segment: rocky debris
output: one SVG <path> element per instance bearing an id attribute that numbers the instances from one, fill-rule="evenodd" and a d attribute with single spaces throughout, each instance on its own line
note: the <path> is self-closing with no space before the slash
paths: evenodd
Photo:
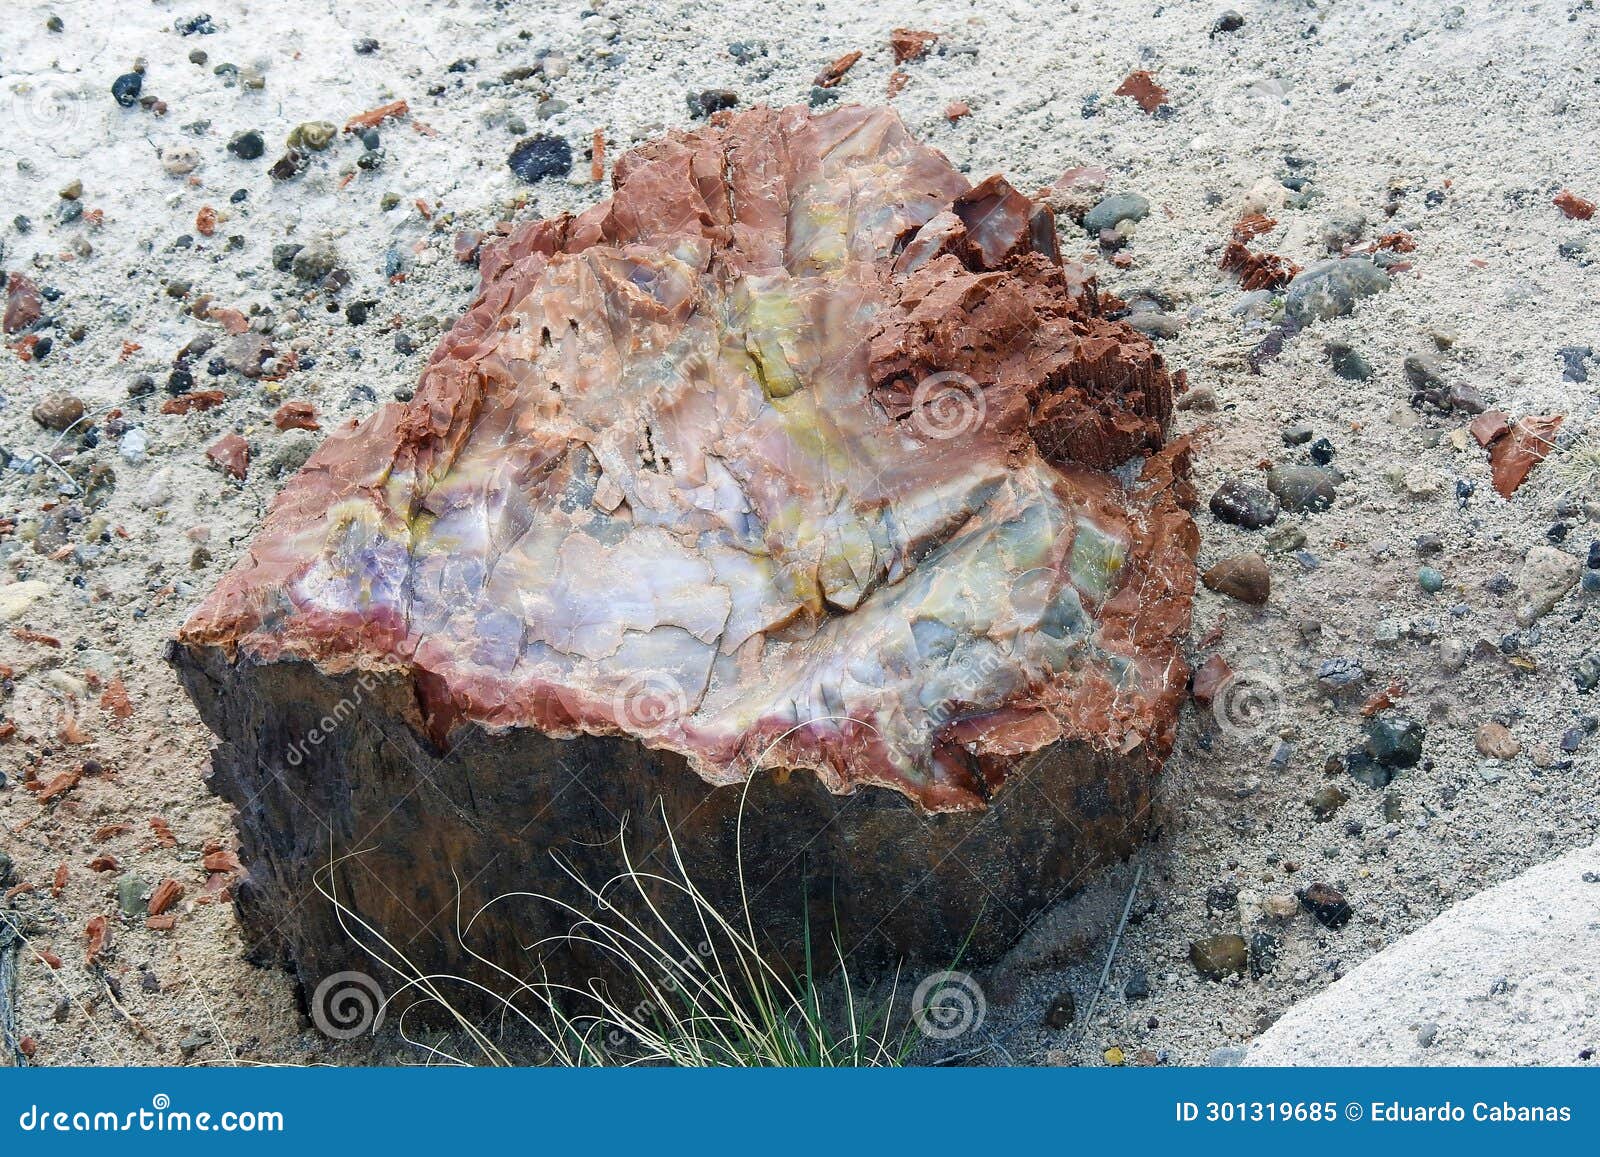
<path id="1" fill-rule="evenodd" d="M 1103 313 L 1086 271 L 1062 265 L 1051 211 L 994 177 L 973 185 L 887 111 L 850 106 L 815 115 L 798 108 L 727 113 L 618 159 L 613 197 L 582 214 L 529 222 L 482 247 L 479 296 L 429 360 L 413 399 L 334 432 L 279 494 L 251 550 L 185 625 L 171 657 L 210 727 L 224 738 L 214 783 L 241 808 L 240 912 L 257 956 L 288 960 L 308 982 L 361 958 L 327 906 L 282 918 L 328 861 L 306 841 L 336 797 L 358 829 L 385 817 L 384 846 L 337 881 L 342 900 L 391 936 L 416 923 L 381 882 L 401 879 L 416 911 L 437 911 L 470 878 L 466 906 L 529 884 L 524 845 L 559 851 L 585 879 L 607 880 L 618 868 L 613 814 L 634 816 L 628 836 L 653 846 L 671 823 L 693 880 L 718 903 L 738 908 L 737 817 L 742 812 L 743 873 L 777 955 L 799 950 L 808 894 L 839 897 L 828 923 L 867 956 L 948 959 L 962 943 L 997 954 L 1077 875 L 1130 850 L 1144 828 L 1151 781 L 1172 745 L 1188 675 L 1181 654 L 1199 540 L 1187 511 L 1186 442 L 1163 447 L 1173 385 L 1151 343 Z M 520 911 L 488 918 L 481 949 L 516 964 L 559 914 Z M 384 719 L 306 749 L 304 734 L 359 687 L 363 713 Z M 394 799 L 411 757 L 421 759 L 458 812 Z M 1021 766 L 1069 816 L 1007 787 Z M 982 889 L 948 851 L 958 842 L 986 865 Z M 1133 455 L 1151 455 L 1137 487 L 1109 473 Z M 444 941 L 431 965 L 474 967 Z M 579 768 L 587 791 L 562 794 Z M 572 889 L 555 871 L 539 888 Z"/>
<path id="2" fill-rule="evenodd" d="M 227 151 L 242 160 L 255 160 L 261 158 L 265 151 L 265 142 L 262 134 L 255 130 L 245 130 L 232 136 L 226 145 Z"/>
<path id="3" fill-rule="evenodd" d="M 852 51 L 839 57 L 824 67 L 812 81 L 814 88 L 826 90 L 833 88 L 840 84 L 853 66 L 859 61 L 862 55 L 861 51 Z"/>
<path id="4" fill-rule="evenodd" d="M 1112 230 L 1125 221 L 1137 222 L 1144 219 L 1150 211 L 1150 202 L 1138 193 L 1117 193 L 1103 198 L 1083 216 L 1082 223 L 1085 230 L 1092 236 L 1097 237 L 1105 230 Z"/>
<path id="5" fill-rule="evenodd" d="M 231 433 L 220 439 L 206 450 L 206 458 L 219 469 L 233 479 L 242 480 L 246 475 L 250 458 L 248 443 L 240 435 Z"/>
<path id="6" fill-rule="evenodd" d="M 1191 942 L 1189 950 L 1189 957 L 1192 965 L 1201 976 L 1211 981 L 1221 981 L 1232 975 L 1241 975 L 1247 971 L 1249 954 L 1247 942 L 1239 934 L 1219 934 Z"/>
<path id="7" fill-rule="evenodd" d="M 280 406 L 273 416 L 273 423 L 279 430 L 298 429 L 313 431 L 321 430 L 320 424 L 316 418 L 316 408 L 312 403 L 304 401 L 289 401 Z"/>
<path id="8" fill-rule="evenodd" d="M 1366 740 L 1365 745 L 1366 754 L 1384 768 L 1401 769 L 1415 766 L 1421 759 L 1425 736 L 1423 725 L 1405 716 L 1395 713 L 1383 713 L 1371 719 L 1365 727 Z"/>
<path id="9" fill-rule="evenodd" d="M 1056 1031 L 1069 1027 L 1076 1020 L 1076 1001 L 1072 992 L 1064 991 L 1054 998 L 1046 1011 L 1045 1020 L 1046 1027 Z"/>
<path id="10" fill-rule="evenodd" d="M 1319 512 L 1330 508 L 1336 500 L 1336 475 L 1330 470 L 1313 466 L 1288 465 L 1275 467 L 1267 473 L 1266 482 L 1267 488 L 1285 510 L 1296 513 Z"/>
<path id="11" fill-rule="evenodd" d="M 911 30 L 907 28 L 896 28 L 891 30 L 889 41 L 896 64 L 902 64 L 921 59 L 926 53 L 930 44 L 938 40 L 940 35 L 936 32 Z"/>
<path id="12" fill-rule="evenodd" d="M 1289 283 L 1285 297 L 1285 313 L 1289 319 L 1301 326 L 1350 314 L 1361 298 L 1389 288 L 1391 279 L 1370 258 L 1351 257 L 1326 260 L 1308 267 Z"/>
<path id="13" fill-rule="evenodd" d="M 1578 582 L 1583 570 L 1582 561 L 1562 550 L 1542 544 L 1531 547 L 1526 556 L 1516 584 L 1521 595 L 1516 614 L 1519 625 L 1529 626 L 1548 613 Z"/>
<path id="14" fill-rule="evenodd" d="M 728 89 L 707 89 L 686 94 L 686 102 L 691 115 L 698 119 L 705 119 L 717 112 L 736 108 L 739 100 L 737 93 Z"/>
<path id="15" fill-rule="evenodd" d="M 32 419 L 45 429 L 63 433 L 80 421 L 86 412 L 83 401 L 72 394 L 56 393 L 47 396 L 34 406 L 31 412 Z"/>
<path id="16" fill-rule="evenodd" d="M 1229 9 L 1221 13 L 1214 23 L 1210 34 L 1211 38 L 1224 34 L 1235 32 L 1244 27 L 1246 21 L 1243 15 L 1234 10 Z"/>
<path id="17" fill-rule="evenodd" d="M 1325 785 L 1306 801 L 1316 822 L 1329 822 L 1336 814 L 1350 799 L 1349 795 L 1334 785 Z"/>
<path id="18" fill-rule="evenodd" d="M 1578 196 L 1570 190 L 1564 188 L 1556 196 L 1553 202 L 1568 218 L 1580 220 L 1591 220 L 1596 210 L 1595 203 Z"/>
<path id="19" fill-rule="evenodd" d="M 1521 752 L 1521 745 L 1506 726 L 1500 723 L 1491 721 L 1481 725 L 1475 732 L 1474 741 L 1478 752 L 1486 757 L 1502 761 L 1508 761 L 1515 758 Z"/>
<path id="20" fill-rule="evenodd" d="M 1272 1066 L 1574 1064 L 1595 1047 L 1593 964 L 1595 904 L 1591 879 L 1600 880 L 1600 844 L 1569 852 L 1449 907 L 1425 926 L 1372 955 L 1324 990 L 1294 1006 L 1252 1043 L 1246 1064 Z"/>
<path id="21" fill-rule="evenodd" d="M 25 332 L 42 318 L 42 296 L 38 286 L 30 277 L 20 273 L 12 273 L 6 280 L 6 304 L 3 317 L 4 333 L 13 334 Z"/>
<path id="22" fill-rule="evenodd" d="M 1247 529 L 1258 529 L 1271 525 L 1277 520 L 1281 507 L 1278 497 L 1271 492 L 1249 484 L 1239 479 L 1228 479 L 1218 487 L 1209 501 L 1209 508 L 1212 514 L 1221 521 Z"/>
<path id="23" fill-rule="evenodd" d="M 1525 417 L 1513 424 L 1507 415 L 1499 411 L 1488 411 L 1476 417 L 1470 425 L 1471 434 L 1480 445 L 1488 450 L 1493 484 L 1497 492 L 1508 499 L 1518 490 L 1534 467 L 1546 457 L 1554 445 L 1554 437 L 1564 421 L 1564 415 L 1542 415 Z"/>
<path id="24" fill-rule="evenodd" d="M 1217 695 L 1229 684 L 1234 674 L 1230 665 L 1219 655 L 1212 655 L 1194 671 L 1191 681 L 1191 696 L 1201 707 L 1209 707 Z"/>
<path id="25" fill-rule="evenodd" d="M 564 138 L 550 135 L 537 135 L 519 141 L 508 156 L 508 166 L 519 179 L 530 184 L 549 178 L 567 176 L 571 171 L 573 156 L 571 146 Z"/>
<path id="26" fill-rule="evenodd" d="M 1258 606 L 1263 605 L 1269 600 L 1271 588 L 1271 575 L 1265 559 L 1260 554 L 1250 553 L 1221 559 L 1204 573 L 1203 582 L 1206 587 L 1239 601 Z"/>
<path id="27" fill-rule="evenodd" d="M 1156 82 L 1154 77 L 1149 71 L 1137 70 L 1128 75 L 1114 91 L 1113 95 L 1130 97 L 1146 113 L 1154 114 L 1166 103 L 1167 91 Z"/>
<path id="28" fill-rule="evenodd" d="M 1300 903 L 1318 922 L 1331 929 L 1337 930 L 1345 926 L 1353 916 L 1354 911 L 1342 893 L 1330 885 L 1318 882 L 1296 893 Z"/>

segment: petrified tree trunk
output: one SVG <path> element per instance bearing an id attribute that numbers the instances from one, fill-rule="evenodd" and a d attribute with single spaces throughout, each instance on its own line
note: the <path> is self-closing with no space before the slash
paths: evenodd
<path id="1" fill-rule="evenodd" d="M 1178 651 L 1194 586 L 1195 529 L 1183 508 L 1183 446 L 1162 447 L 1173 387 L 1150 343 L 1104 315 L 1091 281 L 1061 261 L 1049 211 L 994 177 L 974 187 L 884 110 L 756 110 L 638 149 L 617 162 L 614 198 L 584 214 L 525 225 L 484 253 L 479 299 L 436 350 L 414 400 L 332 436 L 278 498 L 256 543 L 179 634 L 172 661 L 220 743 L 213 787 L 238 806 L 245 867 L 238 907 L 258 952 L 287 960 L 307 984 L 362 961 L 311 878 L 324 868 L 341 902 L 427 969 L 470 970 L 455 921 L 505 891 L 580 896 L 553 856 L 597 886 L 620 869 L 619 827 L 647 870 L 666 863 L 664 813 L 692 878 L 728 913 L 740 909 L 736 827 L 752 916 L 777 955 L 796 958 L 806 921 L 860 959 L 977 960 L 1002 952 L 1040 909 L 1138 840 L 1152 781 L 1170 748 L 1186 673 Z M 547 904 L 495 903 L 466 934 L 468 947 L 523 976 L 564 919 Z M 1138 482 L 1106 471 L 1149 454 Z M 661 890 L 668 916 L 685 915 L 673 891 Z"/>

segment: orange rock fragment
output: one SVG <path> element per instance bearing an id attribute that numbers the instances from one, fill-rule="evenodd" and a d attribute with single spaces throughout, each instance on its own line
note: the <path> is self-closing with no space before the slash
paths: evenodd
<path id="1" fill-rule="evenodd" d="M 119 720 L 129 718 L 133 713 L 133 706 L 128 696 L 124 682 L 120 676 L 115 676 L 102 694 L 100 701 L 100 708 Z"/>
<path id="2" fill-rule="evenodd" d="M 1596 210 L 1596 204 L 1578 196 L 1569 190 L 1563 189 L 1553 200 L 1554 205 L 1559 208 L 1569 219 L 1588 220 L 1592 218 Z"/>
<path id="3" fill-rule="evenodd" d="M 180 899 L 184 893 L 183 885 L 174 879 L 168 878 L 160 882 L 154 890 L 148 903 L 148 911 L 151 916 L 159 916 Z"/>
<path id="4" fill-rule="evenodd" d="M 901 64 L 920 59 L 926 54 L 929 45 L 939 38 L 939 33 L 930 31 L 922 31 L 905 28 L 896 28 L 891 31 L 889 41 L 896 63 Z"/>
<path id="5" fill-rule="evenodd" d="M 69 880 L 69 870 L 67 862 L 62 862 L 56 870 L 52 887 L 52 897 L 59 897 L 64 890 Z"/>
<path id="6" fill-rule="evenodd" d="M 223 327 L 224 331 L 232 335 L 243 334 L 248 328 L 248 320 L 242 312 L 234 309 L 214 307 L 207 312 L 209 319 L 216 321 Z"/>
<path id="7" fill-rule="evenodd" d="M 234 479 L 242 480 L 246 475 L 250 459 L 249 446 L 239 434 L 230 433 L 219 440 L 206 450 L 206 456 L 215 466 Z"/>
<path id="8" fill-rule="evenodd" d="M 1153 113 L 1166 101 L 1167 91 L 1158 84 L 1150 72 L 1143 70 L 1136 70 L 1128 75 L 1119 87 L 1114 90 L 1114 95 L 1131 97 L 1145 113 Z"/>
<path id="9" fill-rule="evenodd" d="M 1513 424 L 1502 411 L 1488 411 L 1474 419 L 1468 429 L 1480 445 L 1488 450 L 1493 484 L 1497 492 L 1508 499 L 1521 486 L 1534 466 L 1543 461 L 1553 447 L 1553 439 L 1564 420 L 1564 415 L 1539 415 L 1527 416 Z"/>
<path id="10" fill-rule="evenodd" d="M 195 224 L 196 230 L 203 236 L 211 236 L 215 233 L 218 217 L 216 210 L 207 204 L 201 208 L 196 215 Z"/>
<path id="11" fill-rule="evenodd" d="M 176 847 L 178 842 L 171 830 L 167 821 L 161 817 L 152 817 L 148 824 L 155 834 L 158 844 L 162 847 L 169 848 Z"/>
<path id="12" fill-rule="evenodd" d="M 1277 288 L 1285 285 L 1301 271 L 1298 265 L 1272 253 L 1253 253 L 1239 240 L 1229 240 L 1219 264 L 1221 269 L 1238 275 L 1241 288 L 1248 291 Z"/>
<path id="13" fill-rule="evenodd" d="M 1247 242 L 1272 230 L 1278 224 L 1275 220 L 1259 212 L 1241 217 L 1232 230 L 1233 238 L 1241 242 Z"/>
<path id="14" fill-rule="evenodd" d="M 1381 236 L 1374 245 L 1379 249 L 1387 249 L 1396 252 L 1410 252 L 1415 251 L 1417 247 L 1415 239 L 1408 233 L 1404 231 L 1398 231 Z"/>
<path id="15" fill-rule="evenodd" d="M 87 966 L 92 967 L 97 963 L 99 956 L 107 949 L 109 938 L 109 926 L 105 916 L 97 915 L 88 921 L 85 932 L 87 942 L 85 960 Z"/>
<path id="16" fill-rule="evenodd" d="M 892 98 L 898 95 L 910 81 L 910 75 L 897 69 L 890 74 L 886 89 L 886 97 Z"/>
<path id="17" fill-rule="evenodd" d="M 604 179 L 606 153 L 604 131 L 599 128 L 593 129 L 590 171 L 591 181 L 598 183 Z"/>
<path id="18" fill-rule="evenodd" d="M 1191 683 L 1191 694 L 1195 702 L 1203 707 L 1209 706 L 1216 697 L 1233 677 L 1232 667 L 1219 655 L 1214 654 L 1195 670 Z"/>
<path id="19" fill-rule="evenodd" d="M 38 792 L 38 800 L 41 805 L 46 804 L 75 788 L 81 780 L 83 774 L 78 771 L 62 772 L 55 777 Z"/>
<path id="20" fill-rule="evenodd" d="M 273 416 L 274 425 L 280 430 L 299 429 L 314 431 L 320 430 L 320 423 L 316 420 L 314 404 L 304 401 L 289 401 L 280 406 Z"/>
<path id="21" fill-rule="evenodd" d="M 219 850 L 208 853 L 203 857 L 202 864 L 206 871 L 215 873 L 222 872 L 236 872 L 241 870 L 241 865 L 234 852 L 227 850 Z"/>
<path id="22" fill-rule="evenodd" d="M 103 854 L 92 859 L 88 865 L 91 870 L 100 873 L 118 871 L 121 865 L 115 855 Z"/>
<path id="23" fill-rule="evenodd" d="M 403 98 L 356 115 L 349 118 L 344 127 L 344 132 L 351 133 L 377 126 L 387 119 L 406 116 L 409 111 L 408 104 Z"/>
<path id="24" fill-rule="evenodd" d="M 953 124 L 972 113 L 967 102 L 956 100 L 946 106 L 943 114 L 946 120 Z"/>
<path id="25" fill-rule="evenodd" d="M 164 402 L 161 408 L 163 414 L 183 415 L 196 411 L 204 412 L 222 404 L 227 398 L 222 390 L 194 391 L 171 398 Z"/>
<path id="26" fill-rule="evenodd" d="M 860 50 L 843 55 L 822 69 L 813 80 L 814 87 L 831 88 L 837 86 L 853 66 L 858 62 L 862 55 Z"/>
<path id="27" fill-rule="evenodd" d="M 174 912 L 161 915 L 148 917 L 145 922 L 145 927 L 150 930 L 161 931 L 171 931 L 175 926 L 177 917 Z"/>

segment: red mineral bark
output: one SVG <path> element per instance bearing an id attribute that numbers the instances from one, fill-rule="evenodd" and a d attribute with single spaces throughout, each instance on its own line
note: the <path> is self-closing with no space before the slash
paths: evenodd
<path id="1" fill-rule="evenodd" d="M 1061 260 L 1052 211 L 993 176 L 974 186 L 887 110 L 848 107 L 822 113 L 756 108 L 634 150 L 615 161 L 613 197 L 582 214 L 531 222 L 483 247 L 479 297 L 436 349 L 413 400 L 334 433 L 278 496 L 252 549 L 181 630 L 180 644 L 271 662 L 304 658 L 329 671 L 382 670 L 414 681 L 422 729 L 442 748 L 466 722 L 561 736 L 622 735 L 681 756 L 708 783 L 740 783 L 759 765 L 810 770 L 831 793 L 892 787 L 927 812 L 980 811 L 1030 753 L 1064 742 L 1158 766 L 1170 749 L 1188 675 L 1177 646 L 1187 630 L 1197 535 L 1184 507 L 1186 445 L 1162 452 L 1174 387 L 1154 345 L 1102 311 L 1091 275 Z M 1149 454 L 1144 481 L 1122 485 L 1108 471 Z M 938 693 L 955 654 L 978 666 L 954 689 Z"/>
<path id="2" fill-rule="evenodd" d="M 1510 498 L 1523 483 L 1535 465 L 1544 460 L 1553 446 L 1553 440 L 1564 420 L 1564 415 L 1543 415 L 1527 416 L 1513 424 L 1502 411 L 1489 411 L 1473 419 L 1469 429 L 1479 444 L 1488 450 L 1493 486 L 1504 497 Z"/>

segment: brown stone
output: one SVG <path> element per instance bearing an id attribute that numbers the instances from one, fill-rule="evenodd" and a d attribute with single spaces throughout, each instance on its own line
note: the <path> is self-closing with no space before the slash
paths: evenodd
<path id="1" fill-rule="evenodd" d="M 1191 679 L 1191 694 L 1196 703 L 1204 707 L 1209 707 L 1218 693 L 1229 683 L 1233 676 L 1233 671 L 1230 665 L 1219 655 L 1214 654 L 1196 669 Z"/>
<path id="2" fill-rule="evenodd" d="M 1219 934 L 1191 942 L 1189 954 L 1191 962 L 1199 974 L 1209 980 L 1220 981 L 1231 975 L 1244 973 L 1248 965 L 1248 947 L 1244 938 L 1236 934 Z"/>
<path id="3" fill-rule="evenodd" d="M 617 872 L 620 819 L 642 867 L 670 875 L 669 829 L 696 884 L 731 916 L 750 898 L 765 947 L 794 960 L 808 923 L 859 959 L 992 960 L 1042 908 L 1137 843 L 1188 680 L 1180 650 L 1195 580 L 1186 443 L 1164 444 L 1173 384 L 1149 340 L 1103 315 L 1092 277 L 1061 259 L 1051 212 L 995 176 L 974 186 L 884 109 L 750 109 L 637 149 L 615 161 L 613 198 L 584 213 L 528 223 L 482 249 L 480 295 L 432 357 L 413 400 L 334 433 L 276 499 L 252 548 L 185 625 L 171 657 L 207 723 L 220 737 L 212 785 L 240 808 L 240 914 L 255 955 L 290 962 L 307 984 L 364 959 L 311 882 L 319 871 L 345 903 L 427 967 L 473 971 L 449 916 L 515 890 L 583 900 L 551 856 L 595 883 Z M 475 920 L 473 949 L 517 970 L 538 962 L 526 947 L 565 929 L 551 905 L 508 900 Z M 1148 454 L 1138 482 L 1120 483 L 1109 469 Z M 329 873 L 328 827 L 340 848 L 364 850 Z M 665 889 L 657 900 L 682 923 L 683 898 Z"/>
<path id="4" fill-rule="evenodd" d="M 20 273 L 11 273 L 7 281 L 7 296 L 3 319 L 3 330 L 9 334 L 21 332 L 34 324 L 42 315 L 42 298 L 37 285 L 32 279 Z"/>
<path id="5" fill-rule="evenodd" d="M 1271 589 L 1271 574 L 1265 559 L 1255 552 L 1223 558 L 1205 572 L 1203 579 L 1205 587 L 1251 605 L 1263 605 L 1269 600 Z"/>
<path id="6" fill-rule="evenodd" d="M 248 443 L 240 435 L 230 433 L 219 440 L 206 450 L 206 456 L 214 465 L 232 478 L 242 480 L 246 475 L 250 458 Z"/>
<path id="7" fill-rule="evenodd" d="M 1521 744 L 1504 725 L 1496 722 L 1487 722 L 1480 726 L 1475 733 L 1475 745 L 1479 753 L 1487 757 L 1503 761 L 1514 759 L 1520 753 Z"/>

